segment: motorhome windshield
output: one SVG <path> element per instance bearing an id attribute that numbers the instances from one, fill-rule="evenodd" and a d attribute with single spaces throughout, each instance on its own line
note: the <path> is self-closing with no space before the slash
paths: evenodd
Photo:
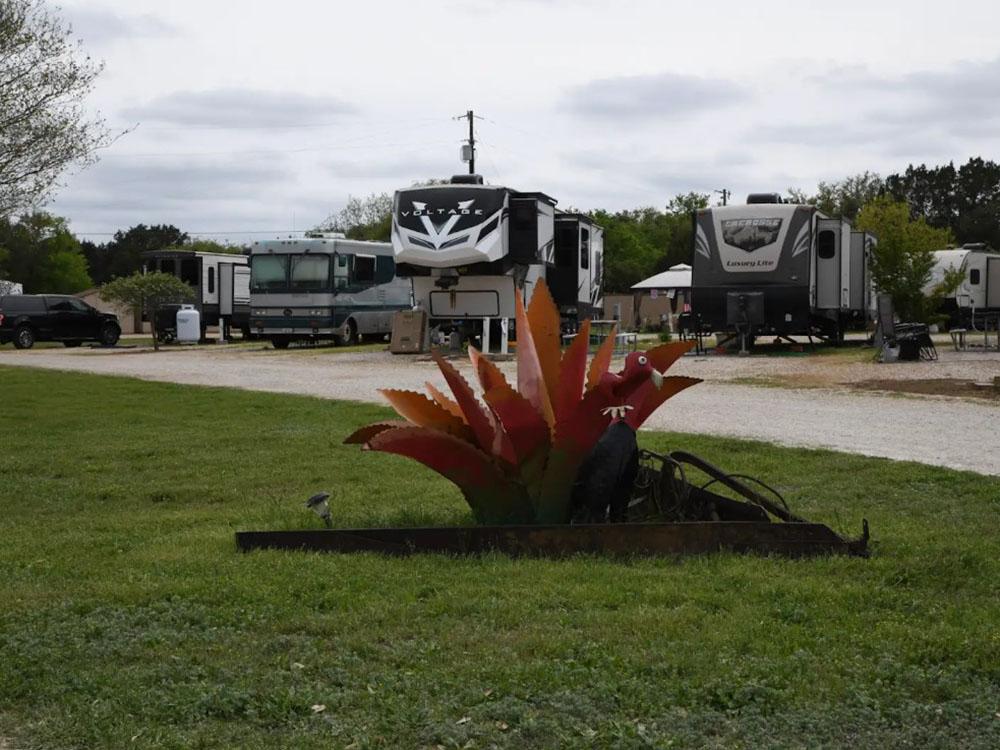
<path id="1" fill-rule="evenodd" d="M 329 282 L 330 256 L 326 255 L 314 254 L 290 255 L 290 290 L 295 291 L 321 291 L 328 288 Z"/>
<path id="2" fill-rule="evenodd" d="M 256 292 L 279 291 L 287 289 L 288 255 L 254 255 L 251 259 L 251 290 Z"/>

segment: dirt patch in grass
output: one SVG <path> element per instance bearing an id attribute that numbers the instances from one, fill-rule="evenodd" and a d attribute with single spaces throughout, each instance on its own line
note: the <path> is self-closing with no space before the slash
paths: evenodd
<path id="1" fill-rule="evenodd" d="M 929 395 L 984 399 L 1000 403 L 1000 388 L 993 385 L 978 384 L 968 380 L 948 378 L 904 380 L 883 379 L 861 381 L 850 384 L 852 388 L 871 391 L 883 391 L 919 395 Z"/>

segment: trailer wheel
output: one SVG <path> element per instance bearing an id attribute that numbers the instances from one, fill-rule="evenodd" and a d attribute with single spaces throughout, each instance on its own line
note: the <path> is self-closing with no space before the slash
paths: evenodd
<path id="1" fill-rule="evenodd" d="M 281 350 L 287 349 L 290 344 L 290 340 L 286 338 L 278 337 L 273 337 L 271 341 L 273 348 Z"/>
<path id="2" fill-rule="evenodd" d="M 337 336 L 336 340 L 339 345 L 346 346 L 358 345 L 359 339 L 356 324 L 352 319 L 345 322 Z"/>

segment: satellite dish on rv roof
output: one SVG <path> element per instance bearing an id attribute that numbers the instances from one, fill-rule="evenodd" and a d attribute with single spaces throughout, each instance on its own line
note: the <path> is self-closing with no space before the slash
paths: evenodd
<path id="1" fill-rule="evenodd" d="M 471 184 L 482 185 L 484 181 L 482 176 L 477 174 L 461 174 L 452 176 L 450 182 L 453 184 Z"/>
<path id="2" fill-rule="evenodd" d="M 752 193 L 747 196 L 747 205 L 758 204 L 780 204 L 784 202 L 780 194 L 776 193 Z"/>

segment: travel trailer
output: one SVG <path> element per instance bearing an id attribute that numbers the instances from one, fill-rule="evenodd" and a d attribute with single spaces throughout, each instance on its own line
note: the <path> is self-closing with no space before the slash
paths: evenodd
<path id="1" fill-rule="evenodd" d="M 758 336 L 814 335 L 839 343 L 848 327 L 865 323 L 872 315 L 874 296 L 867 263 L 876 239 L 870 234 L 854 231 L 848 221 L 827 217 L 813 206 L 784 203 L 777 194 L 750 194 L 747 204 L 708 208 L 695 212 L 692 259 L 692 313 L 701 330 L 739 336 L 747 346 Z"/>
<path id="2" fill-rule="evenodd" d="M 541 192 L 523 192 L 504 187 L 485 185 L 479 175 L 458 175 L 448 183 L 400 190 L 395 193 L 391 236 L 399 274 L 412 278 L 415 305 L 428 313 L 431 327 L 443 331 L 458 331 L 466 336 L 483 335 L 483 349 L 488 349 L 492 331 L 500 337 L 500 350 L 506 351 L 508 321 L 515 316 L 515 289 L 520 289 L 529 302 L 536 282 L 545 279 L 567 328 L 575 328 L 579 321 L 593 316 L 602 307 L 603 230 L 584 215 L 557 211 L 555 199 Z"/>
<path id="3" fill-rule="evenodd" d="M 944 281 L 946 272 L 957 269 L 962 270 L 962 279 L 958 287 L 943 299 L 941 312 L 950 315 L 952 324 L 969 328 L 980 328 L 985 316 L 1000 314 L 1000 253 L 991 250 L 983 243 L 968 243 L 959 248 L 942 250 L 934 252 L 935 262 L 930 279 L 924 289 L 925 294 L 929 294 Z"/>
<path id="4" fill-rule="evenodd" d="M 246 254 L 213 253 L 179 250 L 145 251 L 142 255 L 142 266 L 145 272 L 162 272 L 174 275 L 191 286 L 195 294 L 191 302 L 199 312 L 202 328 L 219 325 L 220 319 L 224 319 L 233 327 L 241 330 L 244 336 L 248 335 L 250 295 L 249 290 L 250 271 Z"/>
<path id="5" fill-rule="evenodd" d="M 310 235 L 302 239 L 259 241 L 252 244 L 250 258 L 251 276 L 250 285 L 251 329 L 254 334 L 270 339 L 275 348 L 285 348 L 293 341 L 333 340 L 342 344 L 352 344 L 369 335 L 383 336 L 391 332 L 393 313 L 413 307 L 410 280 L 397 277 L 392 245 L 388 243 L 348 240 L 338 233 Z"/>

